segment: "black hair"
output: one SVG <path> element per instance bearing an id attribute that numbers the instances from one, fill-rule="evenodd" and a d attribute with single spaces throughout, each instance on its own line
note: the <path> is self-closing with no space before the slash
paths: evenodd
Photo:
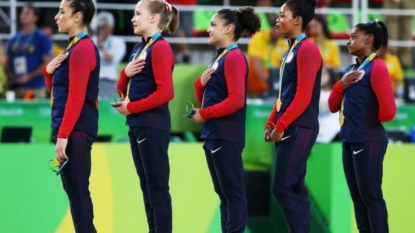
<path id="1" fill-rule="evenodd" d="M 317 0 L 288 0 L 284 3 L 289 7 L 293 14 L 293 18 L 298 16 L 302 17 L 302 28 L 303 30 L 307 27 L 308 23 L 312 20 L 315 14 L 315 7 L 317 4 Z"/>
<path id="2" fill-rule="evenodd" d="M 33 5 L 34 4 L 30 2 L 28 3 L 27 4 L 23 6 L 22 11 L 25 7 L 26 8 L 30 9 L 37 18 L 36 24 L 37 26 L 41 25 L 44 20 L 44 13 L 43 15 L 41 9 L 38 8 Z"/>
<path id="3" fill-rule="evenodd" d="M 363 32 L 367 35 L 371 34 L 374 38 L 373 45 L 373 50 L 375 51 L 382 47 L 386 49 L 388 44 L 388 33 L 386 25 L 381 21 L 374 19 L 373 21 L 366 23 L 360 23 L 355 26 L 355 28 L 356 28 Z"/>
<path id="4" fill-rule="evenodd" d="M 326 38 L 330 38 L 330 36 L 328 27 L 327 23 L 325 19 L 322 15 L 315 15 L 314 18 L 317 21 L 322 25 L 322 28 L 324 35 Z"/>
<path id="5" fill-rule="evenodd" d="M 91 22 L 96 10 L 94 4 L 92 0 L 69 0 L 69 6 L 72 10 L 72 14 L 79 12 L 83 15 L 82 19 L 85 26 L 88 26 Z"/>
<path id="6" fill-rule="evenodd" d="M 28 3 L 22 8 L 27 8 L 32 10 L 34 15 L 38 17 L 40 16 L 40 9 L 35 7 L 32 3 Z"/>
<path id="7" fill-rule="evenodd" d="M 256 32 L 260 30 L 261 26 L 261 22 L 260 18 L 256 12 L 254 12 L 254 8 L 248 6 L 244 6 L 236 10 L 226 9 L 222 9 L 216 13 L 225 21 L 225 25 L 231 24 L 235 24 L 234 36 L 234 40 L 237 41 L 243 34 L 249 37 L 256 33 Z"/>

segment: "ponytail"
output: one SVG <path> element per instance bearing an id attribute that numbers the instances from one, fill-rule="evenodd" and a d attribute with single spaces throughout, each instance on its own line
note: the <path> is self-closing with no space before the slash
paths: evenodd
<path id="1" fill-rule="evenodd" d="M 373 35 L 374 39 L 373 44 L 373 50 L 375 51 L 382 47 L 386 49 L 388 45 L 388 31 L 386 26 L 384 22 L 377 20 L 379 19 L 374 19 L 373 21 L 366 23 L 359 23 L 354 27 L 362 31 L 366 34 L 370 34 Z"/>
<path id="2" fill-rule="evenodd" d="M 170 20 L 167 22 L 166 27 L 169 33 L 171 34 L 175 31 L 176 31 L 179 25 L 179 12 L 175 6 L 171 5 L 171 13 Z M 167 2 L 166 4 L 168 4 Z"/>
<path id="3" fill-rule="evenodd" d="M 165 0 L 140 0 L 148 3 L 148 9 L 150 13 L 155 14 L 160 14 L 160 17 L 159 28 L 163 30 L 164 31 L 168 29 L 169 33 L 173 33 L 178 27 L 179 21 L 179 12 L 176 7 L 172 5 Z"/>
<path id="4" fill-rule="evenodd" d="M 382 30 L 383 38 L 383 42 L 381 43 L 381 47 L 385 48 L 385 50 L 388 46 L 388 31 L 386 26 L 384 22 L 380 21 L 377 23 L 381 26 Z"/>

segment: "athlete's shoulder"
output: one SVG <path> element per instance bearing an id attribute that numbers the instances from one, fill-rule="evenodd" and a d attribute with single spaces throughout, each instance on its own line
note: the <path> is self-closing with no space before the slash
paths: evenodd
<path id="1" fill-rule="evenodd" d="M 387 69 L 387 66 L 385 62 L 383 62 L 385 61 L 379 58 L 377 58 L 373 60 L 373 65 L 374 69 L 376 66 L 376 68 Z"/>
<path id="2" fill-rule="evenodd" d="M 243 51 L 242 50 L 238 48 L 239 49 L 233 49 L 229 51 L 227 57 L 226 55 L 226 60 L 230 59 L 231 60 L 236 60 L 241 61 L 245 59 L 245 55 Z"/>
<path id="3" fill-rule="evenodd" d="M 317 52 L 319 51 L 317 46 L 313 41 L 309 39 L 306 39 L 301 42 L 299 50 L 305 50 L 313 52 L 313 51 L 317 51 Z"/>
<path id="4" fill-rule="evenodd" d="M 245 56 L 244 52 L 239 48 L 235 48 L 237 49 L 233 49 L 228 52 L 230 54 L 228 55 L 237 56 Z"/>
<path id="5" fill-rule="evenodd" d="M 163 38 L 158 40 L 154 43 L 153 48 L 160 49 L 171 49 L 171 47 L 167 40 L 166 40 Z"/>
<path id="6" fill-rule="evenodd" d="M 301 42 L 297 54 L 298 52 L 298 56 L 306 58 L 307 56 L 307 59 L 311 57 L 321 57 L 321 56 L 320 52 L 316 44 L 312 41 L 308 39 L 306 39 Z"/>
<path id="7" fill-rule="evenodd" d="M 85 38 L 87 39 L 83 39 L 79 40 L 79 41 L 75 47 L 74 50 L 82 50 L 86 52 L 88 51 L 89 52 L 90 50 L 94 50 L 95 46 L 94 42 L 89 38 Z"/>
<path id="8" fill-rule="evenodd" d="M 71 53 L 71 57 L 74 58 L 76 57 L 77 59 L 96 60 L 95 58 L 96 52 L 95 47 L 96 47 L 94 43 L 91 39 L 87 38 L 88 39 L 82 39 L 78 42 L 74 48 Z"/>

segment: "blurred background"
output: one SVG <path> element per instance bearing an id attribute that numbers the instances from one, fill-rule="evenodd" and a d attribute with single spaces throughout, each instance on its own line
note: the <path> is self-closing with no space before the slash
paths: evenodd
<path id="1" fill-rule="evenodd" d="M 274 104 L 278 90 L 279 63 L 287 47 L 285 38 L 279 38 L 273 29 L 282 0 L 172 0 L 168 2 L 180 9 L 180 29 L 171 35 L 165 35 L 172 46 L 177 61 L 173 72 L 175 96 L 170 105 L 172 123 L 171 142 L 169 149 L 171 172 L 170 186 L 173 203 L 173 229 L 179 233 L 220 233 L 219 201 L 213 189 L 199 137 L 200 127 L 183 116 L 186 112 L 185 104 L 189 100 L 195 101 L 192 82 L 199 77 L 215 54 L 215 48 L 207 44 L 207 30 L 212 15 L 221 8 L 236 8 L 246 5 L 252 5 L 262 18 L 262 30 L 251 38 L 241 38 L 238 44 L 248 57 L 249 69 L 247 119 L 247 142 L 243 155 L 250 221 L 245 232 L 255 233 L 288 232 L 279 208 L 270 191 L 274 157 L 273 144 L 263 142 L 263 127 Z M 320 110 L 320 133 L 308 162 L 307 184 L 310 192 L 313 215 L 312 233 L 356 233 L 352 204 L 343 174 L 339 136 L 338 116 L 328 112 L 327 98 L 334 83 L 342 77 L 344 69 L 355 61 L 347 52 L 346 45 L 351 28 L 359 22 L 368 22 L 376 18 L 387 23 L 390 39 L 390 48 L 378 51 L 378 56 L 385 60 L 392 80 L 398 111 L 394 120 L 385 124 L 390 142 L 384 163 L 383 189 L 389 212 L 390 233 L 414 232 L 415 226 L 415 184 L 412 179 L 415 175 L 415 69 L 414 60 L 415 34 L 415 0 L 319 0 L 315 19 L 308 25 L 307 34 L 318 46 L 324 61 Z M 58 11 L 60 1 L 52 0 L 34 1 L 0 0 L 0 219 L 0 233 L 25 233 L 74 232 L 66 196 L 61 186 L 60 178 L 49 170 L 47 162 L 54 157 L 54 146 L 51 142 L 50 105 L 43 81 L 33 82 L 16 81 L 23 75 L 31 75 L 51 58 L 44 55 L 52 48 L 55 56 L 66 49 L 68 35 L 58 33 L 54 17 Z M 97 14 L 91 25 L 90 34 L 99 49 L 101 57 L 100 88 L 99 105 L 99 137 L 93 148 L 93 164 L 90 187 L 95 209 L 95 224 L 99 232 L 118 233 L 148 232 L 139 182 L 132 161 L 124 118 L 110 107 L 119 70 L 125 66 L 129 53 L 134 45 L 142 40 L 133 34 L 131 20 L 137 0 L 97 0 Z M 8 59 L 17 47 L 10 40 L 20 40 L 19 34 L 38 28 L 48 37 L 40 44 L 35 44 L 29 35 L 23 49 L 27 57 L 27 68 L 18 75 L 13 73 Z"/>

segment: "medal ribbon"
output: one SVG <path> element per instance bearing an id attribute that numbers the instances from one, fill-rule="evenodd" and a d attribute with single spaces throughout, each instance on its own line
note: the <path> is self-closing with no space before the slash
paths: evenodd
<path id="1" fill-rule="evenodd" d="M 225 55 L 226 55 L 228 51 L 229 53 L 229 51 L 238 47 L 237 43 L 233 43 L 229 45 L 219 54 L 219 56 L 207 66 L 209 67 L 207 68 L 210 68 L 216 63 Z M 205 89 L 203 95 L 202 99 L 202 103 L 201 108 L 203 108 L 205 96 Z"/>
<path id="2" fill-rule="evenodd" d="M 141 48 L 141 51 L 135 55 L 133 59 L 139 59 L 142 54 L 147 51 L 148 48 L 160 37 L 161 33 L 162 32 L 156 32 L 152 37 L 146 44 L 142 50 Z M 129 96 L 131 81 L 131 77 L 128 82 L 127 91 L 126 99 L 129 100 Z"/>
<path id="3" fill-rule="evenodd" d="M 368 64 L 376 58 L 376 53 L 372 53 L 371 55 L 364 60 L 358 68 L 357 70 L 361 70 Z M 345 92 L 342 99 L 340 113 L 340 117 L 343 118 L 344 118 L 344 104 L 346 97 L 346 92 Z M 342 123 L 341 124 L 342 126 Z"/>
<path id="4" fill-rule="evenodd" d="M 72 46 L 73 46 L 80 40 L 84 37 L 88 35 L 88 31 L 87 30 L 83 30 L 83 31 L 76 35 L 70 42 L 66 48 L 65 51 L 66 52 L 70 50 Z M 53 103 L 53 85 L 52 87 L 50 97 L 50 104 L 52 107 Z"/>
<path id="5" fill-rule="evenodd" d="M 301 33 L 296 39 L 294 43 L 291 47 L 289 51 L 285 55 L 283 59 L 280 67 L 279 86 L 279 92 L 277 101 L 277 105 L 282 105 L 281 95 L 282 91 L 282 83 L 284 70 L 287 59 L 287 58 L 292 52 L 297 45 L 298 44 L 304 39 L 306 38 L 306 37 L 305 33 Z M 277 106 L 277 112 L 280 110 L 281 106 Z"/>

